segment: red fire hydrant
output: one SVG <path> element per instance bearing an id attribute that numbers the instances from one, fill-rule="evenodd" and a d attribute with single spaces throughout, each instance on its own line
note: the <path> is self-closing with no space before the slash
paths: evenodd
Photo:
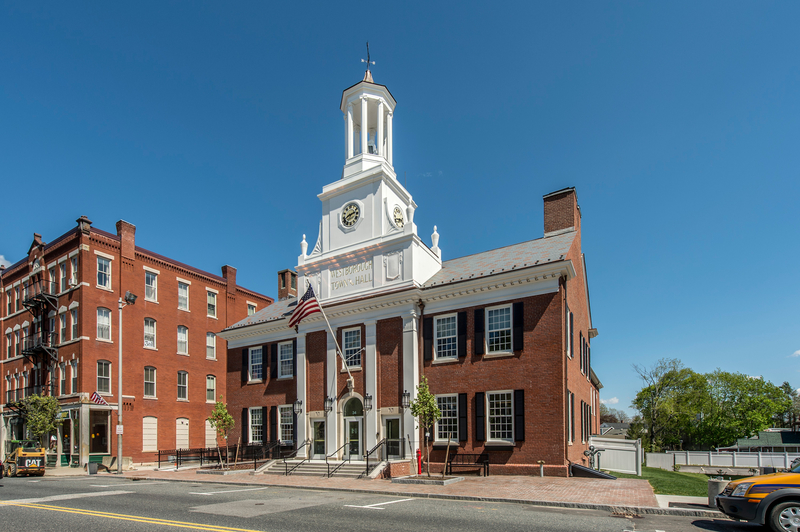
<path id="1" fill-rule="evenodd" d="M 421 450 L 417 448 L 417 465 L 418 473 L 416 474 L 421 475 L 422 473 L 422 469 Z"/>

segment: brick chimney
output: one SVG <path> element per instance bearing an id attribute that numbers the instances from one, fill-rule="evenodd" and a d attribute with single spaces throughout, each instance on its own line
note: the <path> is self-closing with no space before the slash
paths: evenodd
<path id="1" fill-rule="evenodd" d="M 135 235 L 136 227 L 132 224 L 123 220 L 119 220 L 116 224 L 117 236 L 120 236 L 121 250 L 121 255 L 124 259 L 135 260 Z"/>
<path id="2" fill-rule="evenodd" d="M 577 195 L 574 187 L 568 187 L 543 196 L 544 206 L 544 233 L 546 237 L 550 233 L 570 229 L 579 230 L 581 214 L 577 201 Z"/>
<path id="3" fill-rule="evenodd" d="M 222 267 L 222 277 L 226 279 L 226 283 L 227 293 L 235 295 L 236 291 L 236 278 L 237 270 L 234 266 L 226 265 Z"/>
<path id="4" fill-rule="evenodd" d="M 278 272 L 278 300 L 284 300 L 290 297 L 297 297 L 297 273 L 289 269 L 286 269 Z"/>

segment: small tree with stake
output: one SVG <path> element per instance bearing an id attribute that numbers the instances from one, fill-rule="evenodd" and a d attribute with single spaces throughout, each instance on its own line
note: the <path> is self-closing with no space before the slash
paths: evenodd
<path id="1" fill-rule="evenodd" d="M 208 419 L 211 426 L 216 430 L 217 438 L 223 437 L 226 443 L 226 464 L 227 466 L 228 450 L 228 438 L 230 430 L 234 427 L 235 421 L 228 411 L 226 405 L 223 401 L 223 396 L 220 394 L 220 399 L 216 403 L 211 415 Z M 218 452 L 220 459 L 220 464 L 222 467 L 222 461 L 221 452 L 218 445 Z"/>
<path id="2" fill-rule="evenodd" d="M 430 393 L 426 376 L 422 376 L 421 382 L 417 387 L 417 393 L 415 398 L 410 405 L 412 415 L 416 418 L 420 428 L 422 428 L 423 433 L 430 432 L 433 440 L 433 431 L 434 425 L 441 417 L 441 412 L 437 404 L 435 396 Z M 427 476 L 430 477 L 429 447 L 427 441 L 425 446 L 426 450 Z"/>

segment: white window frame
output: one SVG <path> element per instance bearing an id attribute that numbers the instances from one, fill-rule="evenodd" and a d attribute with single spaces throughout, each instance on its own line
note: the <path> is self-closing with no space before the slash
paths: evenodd
<path id="1" fill-rule="evenodd" d="M 247 302 L 247 315 L 250 316 L 256 313 L 257 309 L 257 307 L 254 303 Z"/>
<path id="2" fill-rule="evenodd" d="M 58 395 L 62 396 L 67 394 L 66 389 L 66 363 L 63 362 L 59 364 L 59 368 L 60 374 Z"/>
<path id="3" fill-rule="evenodd" d="M 58 264 L 59 269 L 60 279 L 60 284 L 59 288 L 61 293 L 65 292 L 69 289 L 67 273 L 67 267 L 66 262 L 62 262 Z"/>
<path id="4" fill-rule="evenodd" d="M 434 356 L 434 360 L 456 360 L 458 357 L 458 317 L 457 312 L 453 314 L 444 315 L 434 317 L 434 339 L 433 344 Z M 452 337 L 453 343 L 453 355 L 444 355 L 440 354 L 439 343 L 439 339 L 446 340 L 451 339 L 451 336 L 439 336 L 439 322 L 452 319 L 454 324 Z"/>
<path id="5" fill-rule="evenodd" d="M 281 445 L 292 445 L 294 442 L 294 434 L 293 432 L 294 428 L 293 415 L 294 417 L 293 405 L 280 405 L 278 408 L 278 422 Z M 290 434 L 291 434 L 291 438 L 284 438 L 284 436 Z M 288 418 L 288 422 L 284 421 Z"/>
<path id="6" fill-rule="evenodd" d="M 158 301 L 158 273 L 149 270 L 145 270 L 145 300 L 157 303 Z M 147 282 L 152 278 L 152 284 Z M 148 290 L 153 294 L 148 295 Z"/>
<path id="7" fill-rule="evenodd" d="M 282 342 L 278 344 L 278 372 L 277 374 L 279 379 L 292 378 L 294 373 L 293 354 L 293 342 L 289 341 L 290 342 Z M 288 370 L 285 368 L 287 359 L 288 359 Z"/>
<path id="8" fill-rule="evenodd" d="M 189 355 L 188 351 L 189 343 L 188 335 L 189 328 L 183 325 L 178 325 L 177 330 L 177 353 L 183 355 Z M 181 339 L 182 332 L 184 333 L 184 337 L 183 342 Z"/>
<path id="9" fill-rule="evenodd" d="M 112 366 L 110 361 L 102 360 L 97 361 L 97 392 L 102 395 L 112 395 L 113 392 L 111 378 L 111 370 Z M 101 367 L 107 368 L 107 374 L 101 374 Z M 107 383 L 107 390 L 103 390 L 103 386 L 101 386 L 101 382 Z"/>
<path id="10" fill-rule="evenodd" d="M 71 339 L 76 339 L 79 337 L 78 332 L 78 313 L 77 309 L 72 309 L 70 313 L 71 315 Z"/>
<path id="11" fill-rule="evenodd" d="M 435 395 L 437 405 L 444 414 L 444 412 L 439 405 L 439 399 L 453 400 L 453 404 L 455 413 L 455 417 L 448 416 L 448 419 L 453 419 L 452 423 L 456 429 L 452 433 L 450 441 L 458 443 L 458 393 L 455 394 L 439 394 Z M 435 442 L 447 443 L 448 440 L 446 436 L 443 437 L 439 435 L 439 430 L 441 426 L 440 421 L 446 417 L 442 416 L 439 420 L 436 421 L 433 434 Z"/>
<path id="12" fill-rule="evenodd" d="M 355 328 L 345 329 L 342 332 L 342 337 L 344 349 L 344 354 L 347 366 L 349 369 L 357 368 L 361 368 L 362 364 L 362 357 L 361 353 L 362 349 L 361 340 L 361 330 L 360 326 Z M 357 333 L 358 342 L 358 346 L 352 345 L 348 346 L 348 336 L 353 332 Z M 356 359 L 358 363 L 353 363 Z"/>
<path id="13" fill-rule="evenodd" d="M 264 355 L 262 347 L 251 347 L 248 351 L 248 382 L 261 382 L 263 379 L 263 361 Z M 256 377 L 254 374 L 254 353 L 257 351 L 259 355 L 259 363 L 257 364 L 259 371 L 259 375 Z"/>
<path id="14" fill-rule="evenodd" d="M 74 359 L 70 361 L 71 371 L 71 393 L 73 394 L 78 393 L 78 374 L 77 367 L 78 361 Z"/>
<path id="15" fill-rule="evenodd" d="M 10 332 L 5 335 L 6 337 L 7 344 L 6 349 L 6 354 L 7 354 L 6 358 L 9 359 L 13 357 L 14 349 L 13 351 L 12 333 Z"/>
<path id="16" fill-rule="evenodd" d="M 569 309 L 569 305 L 566 306 L 565 323 L 565 329 L 567 333 L 567 337 L 566 341 L 567 345 L 567 355 L 570 359 L 574 357 L 573 335 L 572 326 L 572 320 L 570 318 L 572 314 Z"/>
<path id="17" fill-rule="evenodd" d="M 487 442 L 514 443 L 514 390 L 498 390 L 492 391 L 486 393 L 486 430 Z M 493 416 L 491 409 L 492 396 L 502 395 L 508 395 L 508 399 L 510 412 L 507 416 Z M 510 437 L 506 438 L 502 438 L 492 437 L 492 426 L 494 417 L 509 417 L 509 427 Z"/>
<path id="18" fill-rule="evenodd" d="M 207 332 L 206 339 L 206 359 L 212 360 L 216 360 L 216 335 L 211 332 Z M 209 348 L 211 353 L 209 357 L 209 355 Z"/>
<path id="19" fill-rule="evenodd" d="M 485 310 L 485 353 L 488 355 L 494 355 L 513 354 L 513 308 L 511 304 L 488 307 Z M 493 331 L 490 327 L 490 312 L 496 311 L 508 309 L 508 327 L 495 329 L 495 331 L 507 331 L 508 337 L 508 349 L 491 350 L 491 340 L 490 338 Z"/>
<path id="20" fill-rule="evenodd" d="M 111 310 L 103 307 L 97 307 L 97 340 L 112 342 L 112 327 Z M 108 330 L 108 337 L 101 336 L 101 326 L 107 326 Z M 103 321 L 105 318 L 105 312 L 107 312 L 107 323 L 101 323 L 101 313 Z"/>
<path id="21" fill-rule="evenodd" d="M 58 294 L 60 286 L 58 279 L 56 275 L 56 267 L 57 266 L 53 265 L 48 268 L 48 272 L 50 281 L 50 286 L 47 292 L 53 294 L 53 293 Z M 53 287 L 56 287 L 55 292 L 53 292 Z"/>
<path id="22" fill-rule="evenodd" d="M 207 317 L 217 318 L 217 293 L 207 288 L 206 290 L 207 294 Z M 213 299 L 213 303 L 211 302 Z"/>
<path id="23" fill-rule="evenodd" d="M 144 377 L 143 398 L 157 398 L 157 368 L 150 366 L 146 366 L 144 369 Z M 152 370 L 152 380 L 148 380 L 148 370 Z M 148 384 L 152 385 L 152 393 L 148 393 Z"/>
<path id="24" fill-rule="evenodd" d="M 71 275 L 70 279 L 73 285 L 77 287 L 78 281 L 78 256 L 73 256 L 70 261 L 71 265 Z"/>
<path id="25" fill-rule="evenodd" d="M 207 375 L 206 380 L 206 402 L 212 404 L 216 403 L 216 377 L 213 375 Z M 211 393 L 211 399 L 209 399 L 209 390 Z M 209 383 L 211 383 L 211 387 L 209 387 Z"/>
<path id="26" fill-rule="evenodd" d="M 249 425 L 248 438 L 250 444 L 260 444 L 264 442 L 263 425 L 264 407 L 251 407 L 247 409 L 249 413 L 248 417 Z M 257 429 L 260 435 L 259 439 L 254 438 L 256 429 Z M 257 423 L 253 422 L 257 419 Z"/>
<path id="27" fill-rule="evenodd" d="M 143 330 L 144 336 L 143 347 L 146 349 L 157 350 L 157 322 L 154 318 L 146 317 L 143 323 Z M 152 340 L 151 345 L 148 345 L 148 321 L 152 322 Z"/>
<path id="28" fill-rule="evenodd" d="M 178 281 L 178 309 L 180 310 L 189 311 L 189 290 L 190 284 L 182 281 Z M 185 287 L 185 306 L 181 306 L 181 291 L 182 287 Z"/>
<path id="29" fill-rule="evenodd" d="M 184 371 L 178 371 L 177 376 L 177 401 L 183 401 L 188 402 L 188 372 Z M 185 376 L 185 382 L 181 385 L 181 375 Z M 181 391 L 182 387 L 184 392 L 185 397 L 181 397 Z"/>
<path id="30" fill-rule="evenodd" d="M 65 343 L 67 340 L 67 327 L 66 312 L 59 314 L 59 343 Z"/>
<path id="31" fill-rule="evenodd" d="M 102 289 L 111 290 L 112 284 L 112 279 L 111 258 L 101 256 L 97 255 L 97 287 Z M 105 283 L 101 283 L 101 275 L 104 276 Z M 103 271 L 102 265 L 107 266 L 107 271 Z"/>

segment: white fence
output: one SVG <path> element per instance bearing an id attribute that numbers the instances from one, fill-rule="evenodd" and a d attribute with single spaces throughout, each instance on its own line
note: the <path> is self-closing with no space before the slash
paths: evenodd
<path id="1" fill-rule="evenodd" d="M 752 468 L 763 467 L 788 468 L 794 459 L 800 458 L 800 453 L 737 452 L 672 451 L 665 453 L 647 453 L 647 466 L 671 470 L 674 465 L 688 465 L 695 466 Z"/>
<path id="2" fill-rule="evenodd" d="M 590 437 L 590 445 L 602 450 L 599 454 L 599 465 L 603 470 L 626 473 L 630 474 L 641 475 L 641 466 L 643 459 L 641 440 L 631 440 L 610 438 Z"/>

